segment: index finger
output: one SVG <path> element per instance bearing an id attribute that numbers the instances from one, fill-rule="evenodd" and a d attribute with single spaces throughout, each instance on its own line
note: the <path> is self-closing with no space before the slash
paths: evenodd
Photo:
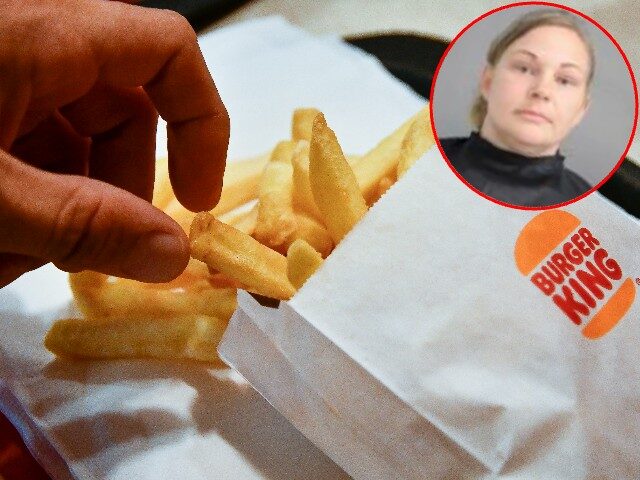
<path id="1" fill-rule="evenodd" d="M 93 12 L 84 16 L 91 24 L 86 31 L 99 67 L 98 80 L 116 86 L 143 86 L 159 113 L 167 121 L 170 178 L 177 198 L 187 208 L 193 211 L 209 210 L 216 204 L 220 196 L 229 138 L 230 124 L 228 114 L 206 65 L 193 30 L 185 18 L 174 12 L 112 2 L 90 2 L 86 4 Z"/>

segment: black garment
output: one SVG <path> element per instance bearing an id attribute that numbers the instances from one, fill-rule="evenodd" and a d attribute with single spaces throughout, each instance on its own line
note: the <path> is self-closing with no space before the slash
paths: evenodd
<path id="1" fill-rule="evenodd" d="M 578 175 L 564 166 L 564 157 L 558 153 L 552 156 L 529 157 L 500 149 L 481 137 L 475 132 L 468 138 L 446 138 L 441 140 L 441 144 L 448 159 L 461 176 L 477 189 L 491 197 L 509 204 L 532 207 L 539 206 L 547 206 L 571 200 L 590 189 L 590 185 Z"/>

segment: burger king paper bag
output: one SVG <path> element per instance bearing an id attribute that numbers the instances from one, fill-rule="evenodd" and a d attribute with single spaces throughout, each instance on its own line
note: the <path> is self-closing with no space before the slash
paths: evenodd
<path id="1" fill-rule="evenodd" d="M 640 302 L 637 296 L 640 280 L 640 223 L 597 194 L 557 210 L 525 211 L 501 207 L 470 192 L 452 173 L 435 148 L 426 154 L 370 211 L 293 298 L 275 308 L 261 306 L 250 296 L 244 294 L 219 349 L 222 356 L 292 423 L 356 479 L 420 478 L 581 479 L 585 478 L 640 479 Z"/>

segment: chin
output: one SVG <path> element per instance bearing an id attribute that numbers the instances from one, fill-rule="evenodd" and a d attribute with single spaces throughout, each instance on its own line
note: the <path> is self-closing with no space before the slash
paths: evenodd
<path id="1" fill-rule="evenodd" d="M 520 147 L 516 150 L 520 153 L 527 155 L 541 155 L 554 154 L 557 149 L 547 134 L 537 129 L 525 128 L 510 132 L 510 135 L 514 148 Z M 545 152 L 543 153 L 536 153 L 538 152 Z"/>

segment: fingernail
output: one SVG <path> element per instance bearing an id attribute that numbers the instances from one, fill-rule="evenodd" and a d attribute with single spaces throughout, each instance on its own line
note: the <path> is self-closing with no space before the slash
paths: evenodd
<path id="1" fill-rule="evenodd" d="M 144 282 L 167 282 L 175 278 L 186 268 L 189 258 L 189 244 L 186 235 L 175 235 L 162 232 L 143 236 L 129 253 L 127 264 L 122 266 L 126 276 Z"/>

